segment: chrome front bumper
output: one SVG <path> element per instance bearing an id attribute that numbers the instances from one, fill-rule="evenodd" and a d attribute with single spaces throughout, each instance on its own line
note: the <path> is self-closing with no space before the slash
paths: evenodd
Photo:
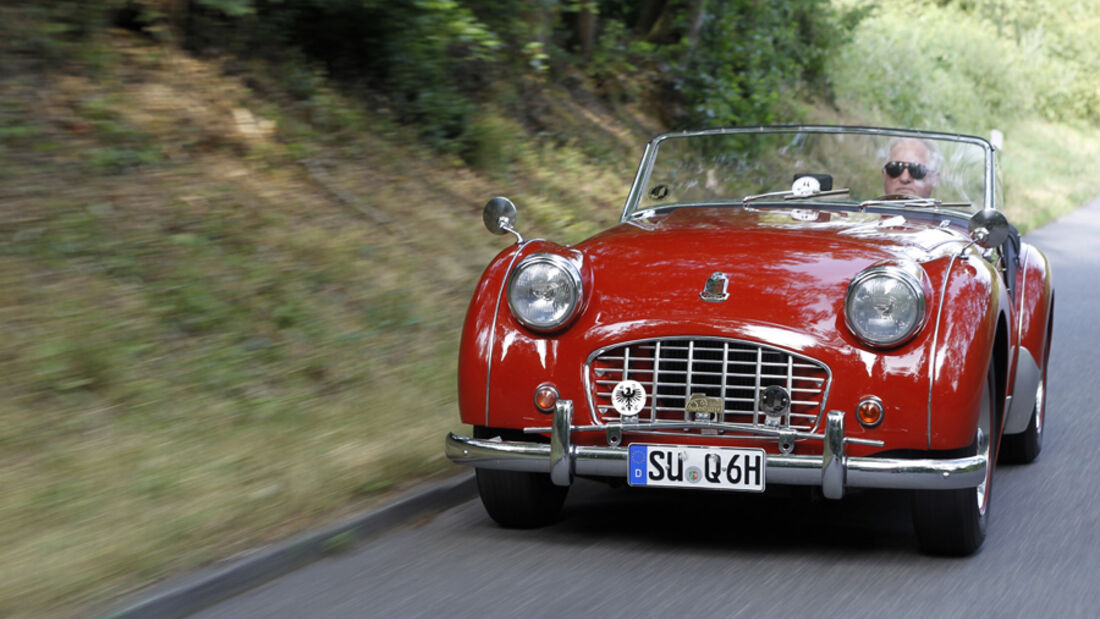
<path id="1" fill-rule="evenodd" d="M 976 487 L 985 480 L 987 461 L 983 455 L 944 459 L 911 459 L 847 456 L 845 452 L 844 415 L 840 410 L 827 413 L 822 456 L 767 454 L 765 478 L 768 483 L 809 486 L 820 486 L 826 498 L 841 499 L 846 488 L 947 489 Z M 577 475 L 627 478 L 627 446 L 591 446 L 571 444 L 572 402 L 560 401 L 554 414 L 550 443 L 480 439 L 449 434 L 445 443 L 446 456 L 454 462 L 484 468 L 543 473 L 548 473 L 555 484 L 568 487 Z"/>

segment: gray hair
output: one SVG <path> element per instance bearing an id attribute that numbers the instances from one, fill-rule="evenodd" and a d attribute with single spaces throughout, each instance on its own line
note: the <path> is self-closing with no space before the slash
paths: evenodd
<path id="1" fill-rule="evenodd" d="M 901 145 L 909 143 L 919 143 L 924 147 L 928 155 L 928 165 L 932 171 L 938 171 L 942 169 L 945 160 L 938 147 L 933 141 L 921 138 L 909 137 L 898 137 L 891 139 L 887 146 L 887 158 L 893 152 L 895 148 Z"/>

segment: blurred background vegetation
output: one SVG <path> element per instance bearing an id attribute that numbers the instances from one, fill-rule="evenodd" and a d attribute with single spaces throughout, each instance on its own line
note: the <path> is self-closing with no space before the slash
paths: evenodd
<path id="1" fill-rule="evenodd" d="M 459 326 L 479 271 L 506 242 L 483 232 L 479 211 L 486 198 L 504 193 L 519 202 L 524 233 L 573 243 L 616 220 L 644 140 L 664 129 L 797 122 L 895 125 L 979 134 L 1002 130 L 1009 216 L 1025 230 L 1078 206 L 1097 191 L 1084 165 L 1100 158 L 1100 10 L 1081 0 L 832 0 L 409 0 L 57 0 L 0 4 L 0 543 L 0 615 L 43 616 L 99 609 L 144 585 L 347 514 L 415 480 L 452 471 L 440 453 L 444 431 L 457 428 L 455 364 Z"/>

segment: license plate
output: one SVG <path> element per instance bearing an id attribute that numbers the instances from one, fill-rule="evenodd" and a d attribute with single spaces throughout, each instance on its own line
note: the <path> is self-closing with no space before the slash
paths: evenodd
<path id="1" fill-rule="evenodd" d="M 766 456 L 763 449 L 666 445 L 631 444 L 629 448 L 628 484 L 634 486 L 694 488 L 740 491 L 761 492 L 765 489 Z"/>

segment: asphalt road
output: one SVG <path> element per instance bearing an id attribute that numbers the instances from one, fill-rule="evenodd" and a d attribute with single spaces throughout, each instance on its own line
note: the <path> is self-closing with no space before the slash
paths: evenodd
<path id="1" fill-rule="evenodd" d="M 535 531 L 503 531 L 489 520 L 478 501 L 469 502 L 343 555 L 327 558 L 205 611 L 200 617 L 517 617 L 630 616 L 634 617 L 869 616 L 1096 617 L 1100 611 L 1100 463 L 1093 449 L 1100 434 L 1100 384 L 1095 380 L 1100 334 L 1100 206 L 1099 200 L 1028 237 L 1052 259 L 1057 295 L 1055 338 L 1049 375 L 1047 425 L 1043 453 L 1034 465 L 998 467 L 995 475 L 987 540 L 978 554 L 964 559 L 933 558 L 918 554 L 905 493 L 872 492 L 850 495 L 842 501 L 811 500 L 801 491 L 791 496 L 758 496 L 617 489 L 583 482 L 573 489 L 559 525 Z"/>

